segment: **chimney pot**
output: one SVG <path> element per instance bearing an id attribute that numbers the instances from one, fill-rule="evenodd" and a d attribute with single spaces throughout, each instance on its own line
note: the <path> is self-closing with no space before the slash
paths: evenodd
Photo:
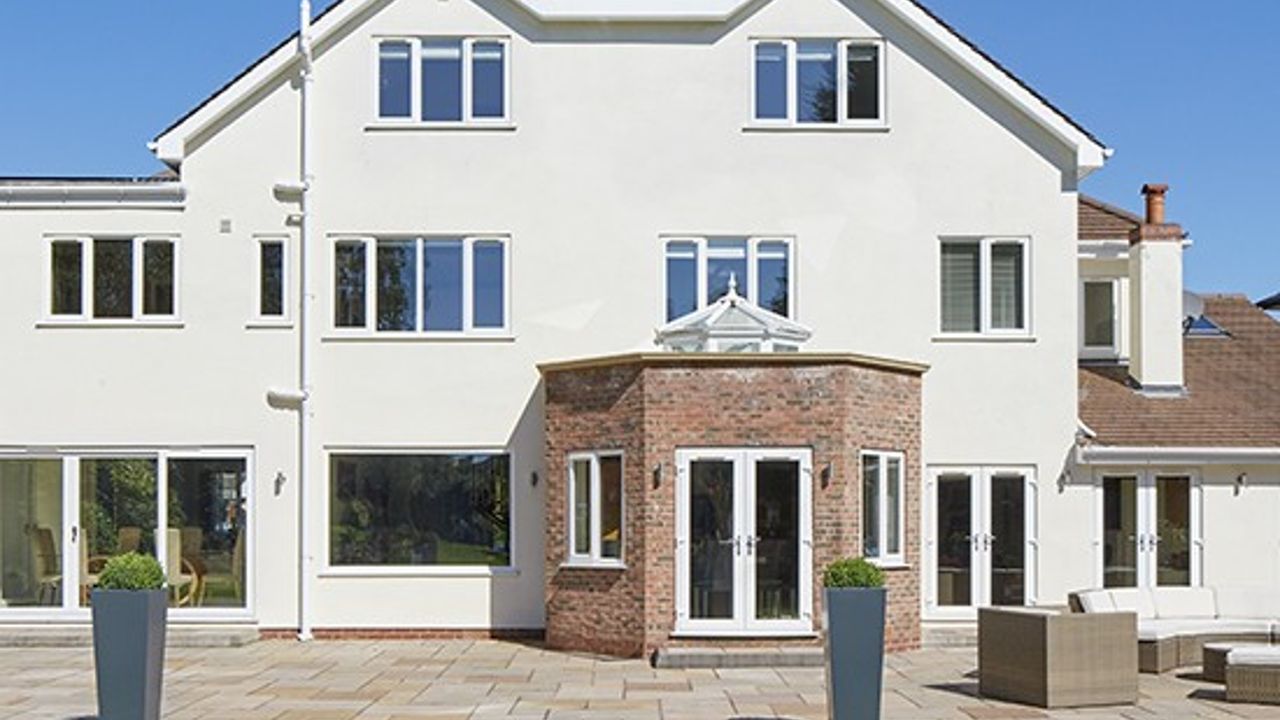
<path id="1" fill-rule="evenodd" d="M 1166 195 L 1168 191 L 1168 184 L 1149 183 L 1144 185 L 1141 190 L 1146 200 L 1146 224 L 1159 225 L 1165 224 L 1165 216 Z"/>

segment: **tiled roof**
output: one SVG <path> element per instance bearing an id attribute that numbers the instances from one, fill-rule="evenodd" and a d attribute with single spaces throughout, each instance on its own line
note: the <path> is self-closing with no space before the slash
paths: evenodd
<path id="1" fill-rule="evenodd" d="M 1078 232 L 1080 240 L 1114 240 L 1127 239 L 1130 231 L 1142 224 L 1142 218 L 1125 210 L 1085 195 L 1081 193 L 1078 204 Z"/>
<path id="2" fill-rule="evenodd" d="M 1243 296 L 1205 296 L 1205 314 L 1229 334 L 1225 337 L 1185 337 L 1184 350 L 1186 397 L 1176 398 L 1148 398 L 1137 393 L 1128 383 L 1127 367 L 1114 365 L 1082 366 L 1079 370 L 1079 406 L 1081 420 L 1096 433 L 1093 443 L 1111 446 L 1206 447 L 1280 447 L 1280 324 Z"/>

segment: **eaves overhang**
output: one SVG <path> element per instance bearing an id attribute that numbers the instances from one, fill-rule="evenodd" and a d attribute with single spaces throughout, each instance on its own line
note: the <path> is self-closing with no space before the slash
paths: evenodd
<path id="1" fill-rule="evenodd" d="M 1257 465 L 1280 464 L 1280 447 L 1250 447 L 1130 446 L 1112 446 L 1087 444 L 1077 448 L 1077 463 L 1081 465 L 1163 466 L 1176 465 Z"/>

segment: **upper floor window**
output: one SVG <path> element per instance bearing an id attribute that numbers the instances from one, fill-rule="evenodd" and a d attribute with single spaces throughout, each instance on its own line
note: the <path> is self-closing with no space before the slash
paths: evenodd
<path id="1" fill-rule="evenodd" d="M 903 490 L 903 457 L 901 453 L 865 452 L 861 454 L 862 474 L 862 531 L 863 555 L 869 559 L 881 562 L 904 562 L 904 532 L 905 506 Z"/>
<path id="2" fill-rule="evenodd" d="M 569 459 L 569 534 L 570 540 L 569 557 L 570 563 L 593 564 L 621 563 L 622 557 L 624 527 L 622 457 L 621 453 L 586 453 L 571 455 Z"/>
<path id="3" fill-rule="evenodd" d="M 1117 290 L 1119 283 L 1113 279 L 1088 279 L 1083 282 L 1082 296 L 1081 329 L 1082 354 L 1090 355 L 1113 356 L 1117 351 Z"/>
<path id="4" fill-rule="evenodd" d="M 334 244 L 334 327 L 391 332 L 450 333 L 502 331 L 507 328 L 507 239 L 500 237 L 429 237 L 363 238 L 341 239 Z"/>
<path id="5" fill-rule="evenodd" d="M 262 237 L 257 239 L 258 269 L 258 286 L 256 316 L 265 321 L 283 321 L 287 316 L 287 287 L 286 257 L 287 249 L 286 240 L 282 237 Z"/>
<path id="6" fill-rule="evenodd" d="M 508 117 L 508 46 L 506 40 L 494 38 L 427 37 L 383 40 L 378 44 L 378 117 L 383 120 L 419 121 L 425 123 L 457 123 L 502 121 Z"/>
<path id="7" fill-rule="evenodd" d="M 1028 329 L 1027 310 L 1029 303 L 1027 275 L 1027 241 L 1019 238 L 950 239 L 944 239 L 941 248 L 941 329 L 943 333 L 988 333 L 992 334 L 1025 333 Z"/>
<path id="8" fill-rule="evenodd" d="M 670 321 L 713 303 L 728 292 L 731 277 L 736 281 L 737 292 L 753 303 L 784 317 L 791 317 L 793 310 L 793 282 L 790 239 L 759 237 L 691 237 L 668 239 L 665 244 L 665 265 L 666 283 L 665 306 L 666 320 Z"/>
<path id="9" fill-rule="evenodd" d="M 50 314 L 55 318 L 107 320 L 170 318 L 176 316 L 176 244 L 172 238 L 79 238 L 56 238 L 50 242 Z"/>
<path id="10" fill-rule="evenodd" d="M 883 43 L 877 40 L 779 39 L 755 41 L 753 49 L 754 91 L 754 120 L 760 123 L 814 125 L 876 125 L 884 122 L 884 82 Z"/>

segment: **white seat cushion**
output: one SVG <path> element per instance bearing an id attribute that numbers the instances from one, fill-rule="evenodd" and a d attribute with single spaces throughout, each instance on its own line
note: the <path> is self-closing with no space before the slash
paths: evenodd
<path id="1" fill-rule="evenodd" d="M 1094 590 L 1078 593 L 1077 597 L 1085 613 L 1116 612 L 1116 608 L 1115 603 L 1110 592 L 1105 590 Z"/>
<path id="2" fill-rule="evenodd" d="M 1109 590 L 1117 611 L 1125 611 L 1136 612 L 1139 620 L 1156 618 L 1155 606 L 1149 589 L 1143 588 L 1124 588 Z"/>
<path id="3" fill-rule="evenodd" d="M 1250 646 L 1233 649 L 1227 654 L 1227 664 L 1232 665 L 1265 666 L 1273 666 L 1280 667 L 1280 646 Z"/>
<path id="4" fill-rule="evenodd" d="M 1280 618 L 1280 592 L 1275 589 L 1260 587 L 1220 587 L 1214 589 L 1218 617 L 1245 618 Z"/>
<path id="5" fill-rule="evenodd" d="M 1269 635 L 1271 628 L 1271 622 L 1267 620 L 1196 618 L 1165 618 L 1140 620 L 1138 624 L 1138 639 L 1145 641 L 1157 640 L 1188 635 L 1230 635 L 1234 634 Z"/>
<path id="6" fill-rule="evenodd" d="M 1161 587 L 1152 592 L 1157 618 L 1213 618 L 1218 616 L 1213 589 L 1208 588 L 1192 587 Z"/>

